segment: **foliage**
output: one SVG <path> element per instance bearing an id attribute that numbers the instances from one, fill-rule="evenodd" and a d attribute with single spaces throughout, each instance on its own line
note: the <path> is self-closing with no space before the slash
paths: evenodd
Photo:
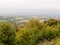
<path id="1" fill-rule="evenodd" d="M 20 28 L 20 30 L 17 34 L 15 38 L 16 39 L 16 43 L 15 41 L 16 45 L 29 45 L 27 44 L 31 45 L 35 45 L 36 42 L 38 38 L 38 33 L 41 28 L 42 25 L 38 22 L 40 21 L 33 20 L 30 20 L 30 22 L 28 22 L 22 30 Z"/>
<path id="2" fill-rule="evenodd" d="M 48 19 L 50 20 L 46 21 L 46 24 L 50 26 L 57 25 L 57 20 L 53 19 Z"/>
<path id="3" fill-rule="evenodd" d="M 23 29 L 19 29 L 21 30 L 17 32 L 15 39 L 16 40 L 15 43 L 17 45 L 29 45 L 27 44 L 31 45 L 35 45 L 35 44 L 39 42 L 37 41 L 41 41 L 47 39 L 45 40 L 50 40 L 58 36 L 60 36 L 59 33 L 60 35 L 60 30 L 59 29 L 60 25 L 59 24 L 57 25 L 56 23 L 56 26 L 54 22 L 53 24 L 54 26 L 55 27 L 46 25 L 43 23 L 41 23 L 37 20 L 30 20 L 30 21 L 26 23 L 24 28 Z"/>
<path id="4" fill-rule="evenodd" d="M 12 45 L 13 39 L 15 35 L 15 26 L 13 24 L 6 22 L 0 22 L 0 42 L 4 44 L 5 45 Z"/>
<path id="5" fill-rule="evenodd" d="M 56 38 L 58 39 L 55 39 L 53 45 L 60 45 L 60 38 Z"/>
<path id="6" fill-rule="evenodd" d="M 28 22 L 26 23 L 25 24 L 23 28 L 19 27 L 15 27 L 15 25 L 7 22 L 0 22 L 0 45 L 35 45 L 40 41 L 47 40 L 51 40 L 52 39 L 60 36 L 60 21 L 58 20 L 51 19 L 46 21 L 45 23 L 43 22 L 39 22 L 39 20 L 37 19 L 33 19 Z M 17 24 L 17 26 L 18 26 L 18 25 Z"/>
<path id="7" fill-rule="evenodd" d="M 49 27 L 45 27 L 47 28 L 44 28 L 42 35 L 42 39 L 45 39 L 50 40 L 58 36 L 59 36 L 60 32 L 59 33 L 60 30 L 57 28 Z"/>

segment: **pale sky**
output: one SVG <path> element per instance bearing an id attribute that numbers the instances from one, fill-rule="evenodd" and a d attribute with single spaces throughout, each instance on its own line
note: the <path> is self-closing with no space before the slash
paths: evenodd
<path id="1" fill-rule="evenodd" d="M 9 14 L 18 14 L 16 13 L 21 14 L 19 13 L 24 14 L 31 14 L 31 15 L 35 13 L 36 15 L 41 13 L 45 13 L 43 14 L 47 13 L 51 13 L 54 12 L 52 13 L 57 12 L 59 15 L 60 11 L 60 0 L 0 0 L 0 15 Z"/>

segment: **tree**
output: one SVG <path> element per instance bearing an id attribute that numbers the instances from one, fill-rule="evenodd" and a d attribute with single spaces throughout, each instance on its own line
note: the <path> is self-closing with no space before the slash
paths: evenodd
<path id="1" fill-rule="evenodd" d="M 10 23 L 6 22 L 0 22 L 0 42 L 4 44 L 5 45 L 13 45 L 14 38 L 16 30 L 14 25 Z"/>
<path id="2" fill-rule="evenodd" d="M 57 20 L 53 19 L 48 19 L 50 20 L 46 21 L 46 24 L 50 26 L 57 25 Z"/>

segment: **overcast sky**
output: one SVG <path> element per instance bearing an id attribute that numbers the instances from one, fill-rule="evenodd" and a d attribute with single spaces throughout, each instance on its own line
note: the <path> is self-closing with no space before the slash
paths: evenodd
<path id="1" fill-rule="evenodd" d="M 16 14 L 21 15 L 22 14 L 23 15 L 27 15 L 25 14 L 30 15 L 34 15 L 47 14 L 53 13 L 60 14 L 60 0 L 0 0 L 0 15 L 6 15 L 10 14 L 14 14 L 18 15 Z"/>

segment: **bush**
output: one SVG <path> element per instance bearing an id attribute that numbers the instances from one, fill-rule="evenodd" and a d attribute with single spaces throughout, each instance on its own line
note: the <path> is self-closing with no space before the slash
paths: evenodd
<path id="1" fill-rule="evenodd" d="M 15 39 L 15 43 L 14 41 L 15 45 L 34 45 L 40 41 L 44 40 L 47 39 L 45 40 L 50 40 L 57 37 L 58 36 L 60 36 L 60 34 L 59 25 L 57 25 L 53 26 L 55 27 L 46 25 L 43 23 L 38 22 L 40 21 L 33 20 L 31 21 L 30 21 L 27 23 L 26 24 L 24 28 L 20 29 L 17 33 Z"/>
<path id="2" fill-rule="evenodd" d="M 53 45 L 60 45 L 60 39 L 58 38 L 55 40 L 54 41 Z"/>
<path id="3" fill-rule="evenodd" d="M 0 43 L 0 45 L 5 45 L 2 43 Z"/>
<path id="4" fill-rule="evenodd" d="M 15 44 L 18 45 L 35 45 L 37 41 L 41 34 L 40 33 L 41 28 L 43 28 L 43 26 L 40 22 L 39 24 L 39 21 L 34 20 L 30 20 L 21 31 L 21 28 L 19 32 L 18 30 L 18 34 L 17 32 L 15 39 L 16 40 Z"/>
<path id="5" fill-rule="evenodd" d="M 57 20 L 53 19 L 48 19 L 50 20 L 46 21 L 46 24 L 50 26 L 57 25 Z"/>
<path id="6" fill-rule="evenodd" d="M 15 35 L 15 32 L 16 30 L 14 25 L 10 23 L 6 22 L 0 22 L 0 42 L 4 44 L 5 45 L 13 45 L 13 43 L 11 43 L 15 40 L 13 40 Z"/>
<path id="7" fill-rule="evenodd" d="M 46 25 L 45 23 L 41 23 L 39 22 L 40 21 L 35 19 L 35 20 L 31 20 L 25 24 L 23 28 L 18 28 L 18 29 L 12 24 L 7 22 L 0 22 L 0 45 L 36 45 L 38 42 L 46 39 L 46 40 L 50 40 L 57 37 L 60 36 L 60 24 L 56 24 L 56 20 L 54 20 L 51 22 L 51 20 L 47 22 L 49 22 L 49 25 Z M 16 29 L 19 31 L 16 31 Z M 53 27 L 52 25 L 54 25 Z M 50 26 L 49 25 L 50 25 Z"/>
<path id="8" fill-rule="evenodd" d="M 44 28 L 42 35 L 42 39 L 45 39 L 50 40 L 58 36 L 59 34 L 59 29 L 57 28 L 48 27 Z"/>

